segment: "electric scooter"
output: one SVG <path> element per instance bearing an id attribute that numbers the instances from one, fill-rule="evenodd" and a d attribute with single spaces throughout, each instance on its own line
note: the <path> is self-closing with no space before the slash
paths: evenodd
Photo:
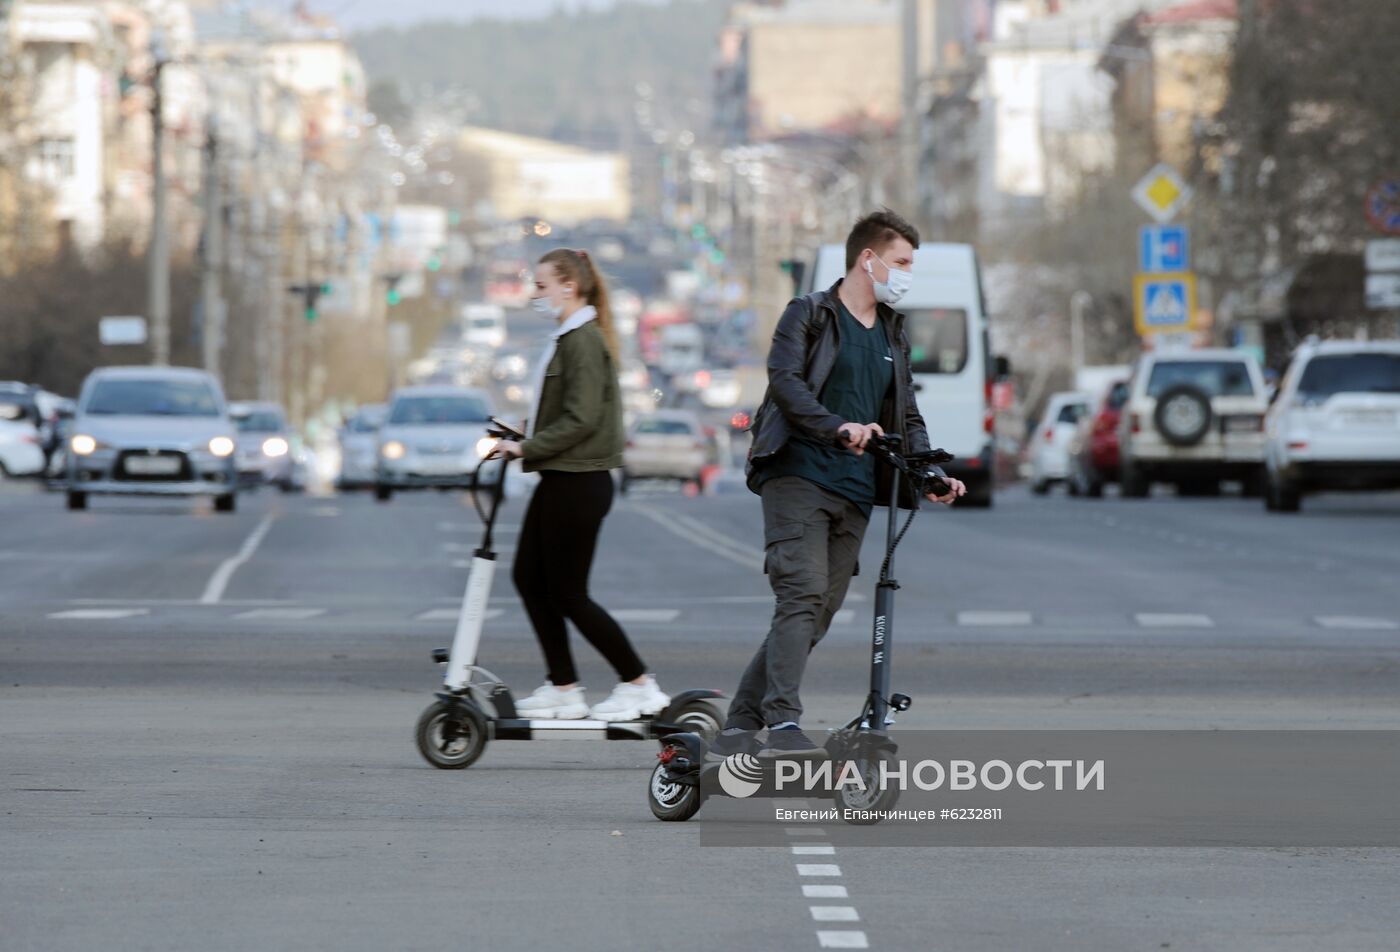
<path id="1" fill-rule="evenodd" d="M 474 552 L 451 649 L 437 648 L 432 651 L 433 661 L 446 666 L 445 684 L 419 718 L 414 732 L 418 749 L 427 762 L 438 769 L 464 769 L 479 759 L 489 740 L 584 739 L 649 740 L 683 731 L 691 731 L 697 736 L 713 736 L 723 723 L 720 711 L 709 699 L 724 697 L 719 691 L 696 689 L 675 694 L 667 708 L 656 714 L 628 721 L 529 719 L 518 717 L 511 689 L 498 677 L 476 662 L 490 592 L 497 565 L 493 544 L 494 525 L 504 498 L 505 473 L 510 461 L 503 461 L 500 478 L 490 484 L 490 508 L 483 508 L 477 490 L 472 493 L 473 504 L 484 525 L 484 540 Z M 493 418 L 486 435 L 496 439 L 524 440 L 524 435 Z"/>
<path id="2" fill-rule="evenodd" d="M 906 456 L 899 453 L 902 437 L 891 434 L 874 437 L 865 447 L 892 468 L 886 549 L 876 589 L 870 668 L 870 687 L 861 712 L 845 726 L 830 731 L 823 748 L 833 762 L 831 776 L 842 774 L 850 763 L 861 779 L 861 783 L 836 784 L 831 793 L 846 822 L 854 824 L 878 823 L 879 812 L 892 808 L 900 792 L 893 784 L 885 785 L 881 764 L 892 759 L 897 749 L 886 728 L 895 721 L 890 713 L 907 711 L 913 702 L 908 695 L 890 692 L 890 662 L 893 633 L 893 599 L 899 585 L 893 576 L 894 553 L 917 513 L 916 507 L 898 530 L 897 505 L 901 485 L 907 482 L 921 496 L 930 492 L 943 497 L 950 490 L 939 465 L 955 457 L 941 449 Z M 648 785 L 648 801 L 653 814 L 662 821 L 683 821 L 695 816 L 708 796 L 801 796 L 777 789 L 774 761 L 743 753 L 732 755 L 719 762 L 706 761 L 710 738 L 694 731 L 664 736 Z"/>

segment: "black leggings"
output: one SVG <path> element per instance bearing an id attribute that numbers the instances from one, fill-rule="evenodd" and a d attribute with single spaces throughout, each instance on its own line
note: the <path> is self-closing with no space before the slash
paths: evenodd
<path id="1" fill-rule="evenodd" d="M 546 659 L 548 679 L 555 684 L 571 684 L 578 680 L 569 645 L 565 620 L 572 621 L 586 639 L 613 665 L 622 681 L 632 681 L 647 671 L 617 622 L 588 595 L 588 581 L 601 523 L 612 505 L 613 483 L 607 471 L 582 472 L 543 471 L 527 510 L 521 530 L 513 568 L 513 580 L 525 606 Z"/>

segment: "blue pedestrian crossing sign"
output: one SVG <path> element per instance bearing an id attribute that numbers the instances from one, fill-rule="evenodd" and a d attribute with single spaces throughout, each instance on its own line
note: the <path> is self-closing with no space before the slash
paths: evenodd
<path id="1" fill-rule="evenodd" d="M 1190 330 L 1197 305 L 1195 275 L 1187 272 L 1137 274 L 1134 283 L 1134 301 L 1135 323 L 1139 334 L 1144 335 L 1166 332 L 1181 332 Z"/>
<path id="2" fill-rule="evenodd" d="M 1189 229 L 1182 225 L 1151 225 L 1140 228 L 1139 239 L 1140 259 L 1139 270 L 1146 273 L 1160 273 L 1183 272 L 1190 268 Z"/>

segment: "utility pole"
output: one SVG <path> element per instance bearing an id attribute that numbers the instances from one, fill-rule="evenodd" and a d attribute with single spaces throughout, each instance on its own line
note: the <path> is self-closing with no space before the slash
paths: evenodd
<path id="1" fill-rule="evenodd" d="M 152 38 L 151 51 L 153 62 L 151 78 L 152 92 L 152 223 L 148 246 L 148 312 L 152 334 L 152 363 L 159 366 L 168 365 L 170 361 L 170 309 L 169 242 L 166 206 L 166 185 L 164 167 L 164 138 L 162 73 L 169 60 L 158 33 Z"/>
<path id="2" fill-rule="evenodd" d="M 906 205 L 900 212 L 917 223 L 922 217 L 919 191 L 920 127 L 919 102 L 919 0 L 902 0 L 902 75 L 898 181 L 901 201 Z"/>
<path id="3" fill-rule="evenodd" d="M 201 302 L 203 318 L 202 352 L 204 369 L 216 376 L 220 375 L 226 306 L 221 291 L 221 276 L 223 265 L 222 191 L 219 167 L 217 117 L 212 111 L 207 120 L 208 128 L 205 159 L 203 248 L 201 276 Z"/>

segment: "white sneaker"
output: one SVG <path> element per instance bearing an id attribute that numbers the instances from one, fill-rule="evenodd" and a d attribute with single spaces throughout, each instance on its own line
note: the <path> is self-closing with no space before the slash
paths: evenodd
<path id="1" fill-rule="evenodd" d="M 652 676 L 648 674 L 644 683 L 639 685 L 628 682 L 619 683 L 608 698 L 592 707 L 590 714 L 591 718 L 609 721 L 633 720 L 661 712 L 670 702 L 670 697 L 660 690 Z"/>
<path id="2" fill-rule="evenodd" d="M 516 702 L 516 711 L 522 717 L 528 719 L 578 719 L 586 717 L 589 712 L 583 688 L 578 686 L 562 690 L 555 687 L 551 682 L 546 682 L 534 691 L 531 695 Z"/>

